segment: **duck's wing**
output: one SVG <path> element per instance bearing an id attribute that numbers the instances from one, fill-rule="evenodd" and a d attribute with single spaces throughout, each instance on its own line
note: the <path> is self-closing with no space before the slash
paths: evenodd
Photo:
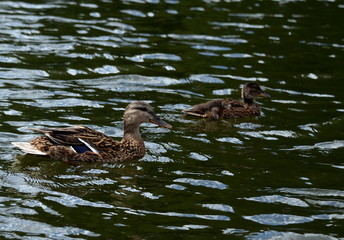
<path id="1" fill-rule="evenodd" d="M 225 118 L 243 118 L 248 117 L 257 116 L 260 114 L 260 110 L 259 105 L 255 104 L 249 105 L 241 101 L 231 99 L 227 99 L 227 100 L 223 102 L 223 107 L 222 117 Z"/>
<path id="2" fill-rule="evenodd" d="M 95 153 L 99 153 L 99 149 L 97 145 L 99 143 L 105 141 L 109 139 L 113 140 L 109 137 L 102 133 L 90 128 L 82 126 L 74 126 L 76 127 L 61 128 L 57 128 L 51 129 L 47 128 L 39 129 L 31 128 L 31 130 L 42 133 L 50 139 L 54 144 L 58 145 L 69 146 L 73 148 L 77 153 L 82 153 L 88 151 L 94 152 Z"/>
<path id="3" fill-rule="evenodd" d="M 222 104 L 224 107 L 225 108 L 229 108 L 227 109 L 234 108 L 245 108 L 246 106 L 247 105 L 243 102 L 238 100 L 232 99 L 225 99 L 222 103 Z"/>
<path id="4" fill-rule="evenodd" d="M 208 118 L 217 119 L 220 117 L 221 117 L 223 110 L 223 101 L 225 101 L 225 99 L 216 99 L 218 100 L 213 100 L 203 103 L 195 105 L 190 109 L 188 110 L 183 110 L 186 114 L 195 116 Z"/>
<path id="5" fill-rule="evenodd" d="M 183 110 L 186 114 L 193 115 L 204 115 L 206 112 L 211 111 L 215 108 L 219 108 L 222 107 L 222 101 L 224 100 L 219 99 L 217 100 L 213 100 L 203 103 L 202 103 L 192 106 L 192 108 L 187 110 Z"/>

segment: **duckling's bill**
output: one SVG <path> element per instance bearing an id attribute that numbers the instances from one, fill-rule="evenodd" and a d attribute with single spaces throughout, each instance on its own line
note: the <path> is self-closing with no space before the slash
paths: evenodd
<path id="1" fill-rule="evenodd" d="M 264 92 L 262 92 L 257 96 L 262 97 L 270 97 L 268 98 L 272 97 L 268 94 Z"/>

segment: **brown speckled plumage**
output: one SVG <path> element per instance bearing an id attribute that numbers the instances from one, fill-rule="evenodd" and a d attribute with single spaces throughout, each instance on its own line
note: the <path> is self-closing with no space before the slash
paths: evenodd
<path id="1" fill-rule="evenodd" d="M 79 126 L 66 128 L 46 129 L 31 129 L 45 135 L 32 140 L 28 143 L 12 143 L 28 153 L 46 155 L 53 159 L 68 161 L 99 162 L 121 162 L 128 161 L 140 158 L 145 155 L 145 146 L 139 132 L 139 127 L 141 123 L 150 122 L 162 127 L 168 128 L 172 128 L 171 126 L 157 117 L 152 108 L 148 103 L 138 101 L 128 105 L 124 114 L 124 136 L 120 142 L 118 142 L 102 133 L 90 128 L 83 126 Z"/>
<path id="2" fill-rule="evenodd" d="M 258 83 L 250 82 L 245 84 L 242 90 L 242 96 L 245 101 L 240 101 L 232 99 L 221 99 L 213 100 L 193 106 L 190 110 L 183 110 L 187 115 L 191 115 L 201 117 L 213 119 L 226 118 L 242 118 L 256 116 L 260 116 L 260 109 L 259 105 L 255 102 L 255 98 L 259 96 L 264 97 L 270 97 L 260 87 Z"/>

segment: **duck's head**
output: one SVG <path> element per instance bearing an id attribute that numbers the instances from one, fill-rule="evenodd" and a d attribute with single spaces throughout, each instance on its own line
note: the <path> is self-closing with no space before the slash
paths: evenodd
<path id="1" fill-rule="evenodd" d="M 242 98 L 244 99 L 245 103 L 253 103 L 255 98 L 260 97 L 270 97 L 270 95 L 264 92 L 261 88 L 258 83 L 254 82 L 248 82 L 250 83 L 246 83 L 242 89 Z"/>
<path id="2" fill-rule="evenodd" d="M 152 106 L 151 106 L 147 103 L 143 101 L 136 101 L 131 103 L 126 107 L 125 111 L 124 116 L 123 115 L 125 125 L 129 126 L 130 125 L 139 125 L 142 123 L 149 122 L 157 125 L 161 127 L 172 129 L 172 126 L 159 118 L 154 111 Z"/>

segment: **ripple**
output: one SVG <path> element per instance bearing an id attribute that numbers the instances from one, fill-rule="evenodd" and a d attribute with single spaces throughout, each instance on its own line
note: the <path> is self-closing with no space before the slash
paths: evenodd
<path id="1" fill-rule="evenodd" d="M 189 156 L 190 158 L 201 161 L 206 161 L 211 157 L 204 155 L 200 154 L 195 152 L 191 152 Z"/>
<path id="2" fill-rule="evenodd" d="M 128 9 L 129 10 L 121 10 L 122 13 L 124 13 L 128 14 L 132 16 L 144 18 L 148 16 L 147 15 L 141 11 Z"/>
<path id="3" fill-rule="evenodd" d="M 284 100 L 278 99 L 280 100 L 273 99 L 270 101 L 283 104 L 295 104 L 300 103 L 298 101 L 290 100 Z"/>
<path id="4" fill-rule="evenodd" d="M 106 23 L 106 25 L 111 27 L 115 27 L 129 31 L 136 31 L 136 28 L 133 26 L 126 23 L 118 22 L 115 21 L 115 19 L 111 19 L 110 21 Z"/>
<path id="5" fill-rule="evenodd" d="M 6 79 L 33 79 L 49 77 L 49 75 L 46 71 L 40 70 L 23 69 L 13 68 L 9 70 L 9 69 L 0 68 L 0 74 L 1 78 Z"/>
<path id="6" fill-rule="evenodd" d="M 158 53 L 155 53 L 151 54 L 144 54 L 138 55 L 131 57 L 126 57 L 130 60 L 131 60 L 135 62 L 144 62 L 145 59 L 156 60 L 162 60 L 177 61 L 181 61 L 181 59 L 179 56 L 171 54 Z"/>
<path id="7" fill-rule="evenodd" d="M 183 136 L 183 138 L 192 139 L 193 140 L 200 141 L 206 143 L 210 143 L 211 141 L 209 139 L 200 137 L 193 137 L 187 136 Z"/>
<path id="8" fill-rule="evenodd" d="M 257 129 L 262 127 L 263 126 L 259 124 L 249 123 L 242 123 L 238 124 L 235 124 L 234 126 L 241 129 L 252 130 Z"/>
<path id="9" fill-rule="evenodd" d="M 120 72 L 116 66 L 104 65 L 105 66 L 93 69 L 89 69 L 90 71 L 101 74 L 115 74 Z"/>
<path id="10" fill-rule="evenodd" d="M 163 145 L 151 142 L 146 141 L 145 144 L 146 148 L 155 155 L 160 154 L 166 153 L 167 151 L 165 147 Z"/>
<path id="11" fill-rule="evenodd" d="M 241 134 L 256 138 L 259 138 L 267 140 L 277 140 L 279 139 L 273 136 L 276 136 L 288 138 L 295 138 L 298 136 L 293 131 L 283 130 L 268 130 L 266 131 L 247 132 L 242 131 L 238 132 Z"/>
<path id="12" fill-rule="evenodd" d="M 208 220 L 224 221 L 228 221 L 231 219 L 227 216 L 221 215 L 204 215 L 187 213 L 169 212 L 157 212 L 142 210 L 138 210 L 139 213 L 148 214 L 152 214 L 165 216 L 174 217 L 195 218 L 196 218 Z"/>
<path id="13" fill-rule="evenodd" d="M 225 212 L 229 212 L 234 213 L 234 211 L 232 207 L 228 205 L 224 204 L 202 204 L 202 207 L 208 208 L 208 209 L 221 211 Z"/>
<path id="14" fill-rule="evenodd" d="M 153 90 L 150 88 L 144 86 L 169 86 L 183 83 L 186 81 L 165 77 L 151 77 L 136 75 L 117 75 L 112 77 L 92 79 L 90 80 L 86 79 L 76 80 L 77 84 L 89 86 L 99 89 L 125 92 L 138 91 L 142 91 Z"/>
<path id="15" fill-rule="evenodd" d="M 221 170 L 221 174 L 228 176 L 234 176 L 235 174 L 227 170 L 223 170 L 222 172 Z"/>
<path id="16" fill-rule="evenodd" d="M 220 89 L 216 90 L 213 90 L 213 94 L 216 95 L 222 95 L 220 96 L 227 95 L 231 95 L 232 93 L 232 89 Z"/>
<path id="17" fill-rule="evenodd" d="M 251 58 L 252 56 L 251 54 L 239 53 L 231 53 L 227 54 L 223 54 L 224 57 L 231 58 Z"/>
<path id="18" fill-rule="evenodd" d="M 27 89 L 29 90 L 24 89 L 19 91 L 18 90 L 6 89 L 0 89 L 0 99 L 24 99 L 22 98 L 29 99 L 43 98 L 47 98 L 51 97 L 55 95 L 54 92 L 46 90 L 39 90 Z"/>
<path id="19" fill-rule="evenodd" d="M 107 178 L 105 179 L 96 179 L 83 182 L 80 182 L 72 184 L 70 185 L 79 186 L 96 186 L 101 187 L 107 185 L 112 185 L 117 182 L 117 181 Z"/>
<path id="20" fill-rule="evenodd" d="M 110 173 L 108 171 L 100 169 L 92 169 L 84 171 L 84 173 L 91 174 L 103 174 Z"/>
<path id="21" fill-rule="evenodd" d="M 170 184 L 172 185 L 168 185 L 165 187 L 170 188 L 176 190 L 185 190 L 186 188 L 187 187 L 177 184 Z"/>
<path id="22" fill-rule="evenodd" d="M 235 44 L 242 43 L 247 43 L 248 41 L 244 39 L 239 38 L 239 36 L 223 36 L 217 37 L 219 36 L 200 35 L 192 35 L 184 34 L 186 35 L 178 34 L 168 34 L 168 37 L 179 40 L 189 40 L 212 41 L 224 42 L 233 43 L 237 43 Z"/>
<path id="23" fill-rule="evenodd" d="M 144 192 L 140 194 L 142 195 L 142 196 L 146 198 L 148 198 L 154 200 L 158 199 L 164 196 L 160 195 L 157 196 L 149 192 Z"/>
<path id="24" fill-rule="evenodd" d="M 51 9 L 62 8 L 62 6 L 55 4 L 46 4 L 48 3 L 42 4 L 34 4 L 22 2 L 17 2 L 5 1 L 1 3 L 1 5 L 8 6 L 13 8 L 28 9 Z"/>
<path id="25" fill-rule="evenodd" d="M 320 240 L 338 240 L 338 238 L 322 234 L 313 233 L 299 234 L 301 233 L 287 232 L 269 231 L 265 231 L 263 232 L 251 233 L 247 238 L 247 239 L 256 240 L 261 240 L 280 239 L 296 239 L 311 240 L 315 239 Z"/>
<path id="26" fill-rule="evenodd" d="M 92 237 L 96 237 L 101 236 L 91 231 L 90 231 L 75 227 L 56 227 L 49 224 L 31 220 L 27 220 L 15 217 L 8 217 L 0 216 L 0 221 L 2 222 L 1 227 L 2 232 L 19 232 L 29 234 L 32 236 L 45 236 L 48 238 L 52 237 L 55 239 L 83 239 L 81 238 L 74 238 L 70 237 L 71 235 L 78 236 L 82 235 Z"/>
<path id="27" fill-rule="evenodd" d="M 272 195 L 268 196 L 264 196 L 256 197 L 243 198 L 250 201 L 255 201 L 263 203 L 281 203 L 286 204 L 292 206 L 305 207 L 309 207 L 309 205 L 305 202 L 299 199 L 295 198 L 287 197 L 279 195 Z"/>
<path id="28" fill-rule="evenodd" d="M 319 215 L 315 215 L 311 216 L 315 219 L 324 220 L 344 220 L 344 214 L 321 214 Z"/>
<path id="29" fill-rule="evenodd" d="M 10 110 L 2 112 L 6 115 L 13 116 L 21 116 L 22 114 L 22 112 L 14 110 Z"/>
<path id="30" fill-rule="evenodd" d="M 223 234 L 228 235 L 239 235 L 239 236 L 243 235 L 243 234 L 248 232 L 247 230 L 232 228 L 226 228 L 228 229 L 224 229 L 222 232 Z"/>
<path id="31" fill-rule="evenodd" d="M 25 200 L 23 201 L 23 205 L 31 208 L 41 208 L 44 212 L 57 216 L 62 216 L 61 214 L 54 210 L 49 207 L 41 202 L 37 200 L 31 199 L 33 200 Z"/>
<path id="32" fill-rule="evenodd" d="M 318 196 L 320 197 L 327 196 L 344 197 L 344 191 L 338 190 L 328 189 L 310 188 L 279 188 L 281 189 L 277 189 L 281 192 L 294 194 L 306 196 Z"/>
<path id="33" fill-rule="evenodd" d="M 174 162 L 174 160 L 168 157 L 162 156 L 157 156 L 146 154 L 145 157 L 140 160 L 140 161 L 145 162 L 154 162 L 167 163 Z"/>
<path id="34" fill-rule="evenodd" d="M 344 202 L 339 200 L 335 201 L 331 200 L 324 201 L 326 200 L 315 200 L 307 199 L 307 203 L 308 201 L 309 203 L 321 206 L 333 207 L 338 208 L 344 208 Z"/>
<path id="35" fill-rule="evenodd" d="M 95 9 L 98 8 L 98 5 L 89 3 L 81 3 L 80 6 L 82 7 Z"/>
<path id="36" fill-rule="evenodd" d="M 224 81 L 218 78 L 211 76 L 207 74 L 200 74 L 196 75 L 191 75 L 189 78 L 190 81 L 192 82 L 197 81 L 205 83 L 215 83 L 220 84 L 224 83 Z"/>
<path id="37" fill-rule="evenodd" d="M 89 121 L 90 123 L 90 119 L 88 118 L 77 116 L 64 116 L 59 118 L 63 119 L 77 121 Z"/>
<path id="38" fill-rule="evenodd" d="M 253 29 L 261 29 L 269 27 L 266 25 L 264 25 L 250 24 L 239 22 L 211 22 L 211 24 L 218 26 L 226 27 L 230 26 L 233 27 Z"/>
<path id="39" fill-rule="evenodd" d="M 324 150 L 332 150 L 344 147 L 344 140 L 333 140 L 333 141 L 317 143 L 313 145 L 303 145 L 295 146 L 291 149 L 289 150 L 311 150 L 315 149 Z"/>
<path id="40" fill-rule="evenodd" d="M 195 175 L 199 176 L 204 175 L 203 173 L 191 172 L 187 172 L 179 170 L 175 171 L 173 171 L 174 174 L 181 175 Z"/>
<path id="41" fill-rule="evenodd" d="M 192 47 L 192 48 L 200 50 L 216 51 L 228 51 L 232 49 L 228 47 L 217 46 L 211 45 L 195 45 L 193 46 Z"/>
<path id="42" fill-rule="evenodd" d="M 96 101 L 91 101 L 82 99 L 72 98 L 66 98 L 64 99 L 51 100 L 38 99 L 34 102 L 22 102 L 22 104 L 23 104 L 36 107 L 45 108 L 50 108 L 57 107 L 55 108 L 66 107 L 72 107 L 79 106 L 97 108 L 103 108 L 104 106 L 95 102 Z"/>
<path id="43" fill-rule="evenodd" d="M 106 208 L 110 209 L 114 208 L 112 205 L 104 203 L 98 202 L 91 202 L 87 200 L 85 200 L 79 197 L 70 195 L 68 194 L 55 192 L 51 192 L 52 195 L 44 197 L 44 199 L 55 202 L 67 207 L 87 206 L 91 207 L 100 208 Z"/>
<path id="44" fill-rule="evenodd" d="M 164 229 L 173 230 L 187 230 L 198 229 L 202 229 L 209 228 L 209 226 L 201 225 L 197 225 L 187 224 L 189 225 L 184 225 L 180 227 L 178 226 L 158 226 Z"/>
<path id="45" fill-rule="evenodd" d="M 16 206 L 12 207 L 14 206 L 10 207 L 7 207 L 6 210 L 6 214 L 11 215 L 19 214 L 22 215 L 36 215 L 39 213 L 33 209 L 29 208 L 25 208 Z"/>
<path id="46" fill-rule="evenodd" d="M 242 141 L 237 138 L 231 137 L 224 137 L 220 138 L 216 138 L 216 140 L 220 142 L 224 142 L 236 144 L 244 144 Z"/>
<path id="47" fill-rule="evenodd" d="M 301 95 L 313 97 L 324 98 L 333 98 L 336 96 L 329 94 L 316 93 L 302 92 L 292 90 L 282 89 L 272 89 L 275 91 L 279 92 L 283 92 L 294 95 Z"/>
<path id="48" fill-rule="evenodd" d="M 244 81 L 248 82 L 252 81 L 267 82 L 268 80 L 267 78 L 261 77 L 248 77 L 240 76 L 230 75 L 226 74 L 228 75 L 213 75 L 216 76 L 225 78 L 229 78 L 231 79 Z"/>
<path id="49" fill-rule="evenodd" d="M 14 57 L 0 56 L 0 62 L 3 63 L 20 63 L 20 60 L 19 59 Z M 1 49 L 1 44 L 0 47 Z"/>
<path id="50" fill-rule="evenodd" d="M 195 186 L 201 186 L 209 188 L 213 188 L 223 190 L 228 188 L 228 186 L 227 185 L 222 183 L 218 181 L 212 180 L 195 179 L 189 178 L 177 178 L 179 179 L 175 179 L 174 182 L 185 183 Z"/>
<path id="51" fill-rule="evenodd" d="M 310 124 L 301 125 L 297 126 L 302 130 L 307 131 L 314 133 L 317 132 L 316 127 L 320 126 L 318 124 L 308 123 Z"/>
<path id="52" fill-rule="evenodd" d="M 295 215 L 279 214 L 259 214 L 261 215 L 247 216 L 243 216 L 244 219 L 250 220 L 264 225 L 277 226 L 295 224 L 299 224 L 311 222 L 314 220 L 313 218 L 300 216 Z"/>

